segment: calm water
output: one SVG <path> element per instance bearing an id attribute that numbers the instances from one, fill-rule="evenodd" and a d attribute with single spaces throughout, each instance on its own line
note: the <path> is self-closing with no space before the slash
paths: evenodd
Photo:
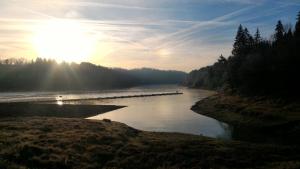
<path id="1" fill-rule="evenodd" d="M 192 105 L 199 100 L 213 94 L 213 92 L 195 89 L 188 89 L 183 87 L 173 86 L 150 86 L 146 87 L 139 87 L 121 90 L 94 91 L 81 93 L 83 92 L 34 92 L 0 93 L 0 102 L 23 101 L 50 100 L 54 100 L 62 96 L 63 100 L 72 99 L 89 98 L 93 98 L 111 96 L 120 96 L 140 94 L 167 92 L 172 92 L 179 91 L 185 94 L 178 95 L 132 98 L 85 101 L 70 102 L 67 104 L 103 104 L 124 105 L 128 107 L 91 117 L 88 119 L 102 119 L 107 118 L 112 120 L 121 122 L 138 129 L 149 131 L 177 132 L 195 134 L 224 139 L 231 139 L 231 128 L 227 124 L 205 116 L 196 113 L 190 110 Z"/>
<path id="2" fill-rule="evenodd" d="M 186 133 L 209 136 L 210 137 L 226 139 L 231 139 L 231 129 L 227 124 L 205 116 L 196 113 L 190 110 L 191 106 L 197 101 L 214 93 L 212 92 L 203 90 L 191 89 L 173 86 L 155 88 L 139 88 L 151 92 L 161 91 L 164 92 L 180 91 L 184 93 L 183 95 L 174 95 L 166 96 L 148 97 L 136 98 L 118 99 L 106 100 L 106 103 L 94 101 L 88 104 L 112 104 L 129 106 L 127 107 L 110 112 L 92 117 L 89 119 L 102 119 L 107 118 L 116 121 L 122 122 L 132 127 L 148 131 L 153 131 L 176 132 Z"/>

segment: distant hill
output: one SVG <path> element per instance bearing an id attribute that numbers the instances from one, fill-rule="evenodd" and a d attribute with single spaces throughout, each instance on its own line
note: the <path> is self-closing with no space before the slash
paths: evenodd
<path id="1" fill-rule="evenodd" d="M 183 82 L 187 74 L 185 72 L 169 70 L 160 70 L 149 68 L 143 68 L 139 69 L 133 69 L 128 71 L 129 75 L 137 78 L 139 83 L 140 84 L 144 85 L 149 84 L 179 84 Z"/>
<path id="2" fill-rule="evenodd" d="M 35 61 L 30 63 L 26 63 L 23 61 L 13 60 L 0 60 L 0 91 L 11 91 L 34 90 L 90 90 L 107 89 L 131 87 L 139 85 L 156 84 L 179 84 L 185 79 L 186 73 L 177 71 L 168 71 L 145 68 L 141 69 L 125 70 L 127 69 L 109 68 L 84 62 L 80 64 L 72 63 L 63 63 L 59 64 L 52 60 L 47 60 L 39 58 Z"/>
<path id="3" fill-rule="evenodd" d="M 217 62 L 213 64 L 214 65 L 204 67 L 198 70 L 194 70 L 189 73 L 186 77 L 185 82 L 184 80 L 184 85 L 195 88 L 212 89 L 217 89 L 221 88 L 225 86 L 227 82 L 228 74 L 226 70 L 227 68 L 227 61 L 222 55 Z"/>

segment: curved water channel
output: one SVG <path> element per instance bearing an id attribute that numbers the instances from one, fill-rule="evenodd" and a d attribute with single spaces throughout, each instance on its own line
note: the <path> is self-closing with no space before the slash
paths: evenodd
<path id="1" fill-rule="evenodd" d="M 105 104 L 123 105 L 127 107 L 92 117 L 88 119 L 103 119 L 105 118 L 121 122 L 138 129 L 150 131 L 177 132 L 208 136 L 209 137 L 225 139 L 231 139 L 231 127 L 227 124 L 203 115 L 198 114 L 189 109 L 193 104 L 201 99 L 213 94 L 213 92 L 204 90 L 194 89 L 190 89 L 182 87 L 172 86 L 166 87 L 154 88 L 135 88 L 135 90 L 140 90 L 150 92 L 159 92 L 157 91 L 166 92 L 179 91 L 184 93 L 181 95 L 171 95 L 167 96 L 145 97 L 135 98 L 113 99 L 107 100 L 103 103 L 103 101 L 87 101 L 91 104 Z"/>
<path id="2" fill-rule="evenodd" d="M 141 94 L 147 94 L 165 92 L 183 92 L 183 94 L 177 95 L 171 95 L 148 97 L 125 98 L 97 100 L 86 100 L 69 102 L 69 104 L 113 105 L 123 105 L 128 107 L 123 108 L 88 118 L 89 119 L 98 119 L 100 120 L 105 118 L 124 123 L 135 128 L 148 131 L 176 132 L 200 135 L 216 138 L 231 140 L 232 128 L 227 124 L 203 115 L 198 114 L 189 109 L 197 101 L 213 94 L 213 92 L 204 90 L 194 89 L 189 89 L 184 87 L 174 86 L 148 86 L 146 87 L 137 87 L 128 89 L 101 91 L 95 91 L 80 93 L 71 92 L 71 93 L 48 92 L 42 93 L 35 92 L 21 93 L 0 93 L 0 102 L 4 100 L 7 101 L 31 101 L 55 99 L 59 96 L 65 99 L 81 99 L 101 97 L 121 96 Z"/>

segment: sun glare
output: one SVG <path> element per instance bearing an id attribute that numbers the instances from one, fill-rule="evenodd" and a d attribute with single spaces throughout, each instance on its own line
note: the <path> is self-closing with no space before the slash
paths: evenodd
<path id="1" fill-rule="evenodd" d="M 59 62 L 65 61 L 70 62 L 79 62 L 86 61 L 92 54 L 94 50 L 96 42 L 92 36 L 88 34 L 88 29 L 83 25 L 77 22 L 68 20 L 52 20 L 40 26 L 36 29 L 35 34 L 33 40 L 33 45 L 39 56 L 43 58 L 54 59 Z"/>
<path id="2" fill-rule="evenodd" d="M 161 49 L 157 51 L 158 56 L 162 57 L 163 58 L 169 57 L 171 53 L 171 51 L 167 49 Z"/>

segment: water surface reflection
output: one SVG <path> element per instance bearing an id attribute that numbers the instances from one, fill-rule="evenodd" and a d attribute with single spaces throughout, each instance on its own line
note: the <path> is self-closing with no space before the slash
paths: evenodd
<path id="1" fill-rule="evenodd" d="M 86 104 L 112 104 L 129 106 L 127 107 L 110 112 L 92 117 L 88 119 L 102 119 L 106 118 L 124 123 L 135 128 L 150 131 L 177 132 L 194 134 L 207 136 L 216 138 L 231 139 L 231 129 L 227 124 L 205 116 L 196 113 L 190 110 L 191 106 L 197 101 L 214 93 L 210 91 L 173 87 L 175 88 L 167 88 L 167 90 L 181 91 L 185 94 L 181 95 L 162 96 L 154 97 L 131 98 L 121 99 L 113 99 L 104 101 L 86 101 Z"/>

